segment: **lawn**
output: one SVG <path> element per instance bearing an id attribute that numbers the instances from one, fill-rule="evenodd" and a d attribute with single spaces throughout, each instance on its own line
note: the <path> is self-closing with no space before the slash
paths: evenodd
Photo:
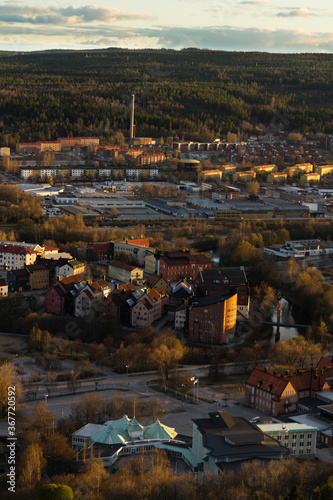
<path id="1" fill-rule="evenodd" d="M 0 334 L 0 362 L 5 360 L 9 360 L 13 359 L 16 355 L 25 354 L 27 350 L 27 336 L 15 335 Z"/>

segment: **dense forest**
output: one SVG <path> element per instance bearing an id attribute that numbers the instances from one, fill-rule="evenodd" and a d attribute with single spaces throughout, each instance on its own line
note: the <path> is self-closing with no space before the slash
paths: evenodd
<path id="1" fill-rule="evenodd" d="M 180 51 L 164 50 L 109 50 L 99 51 L 52 51 L 6 55 L 0 55 L 0 145 L 13 145 L 18 141 L 51 140 L 59 136 L 98 135 L 106 142 L 114 140 L 118 130 L 128 135 L 130 93 L 136 94 L 136 135 L 159 137 L 175 136 L 204 140 L 222 136 L 228 132 L 247 134 L 266 131 L 298 130 L 302 133 L 332 132 L 333 122 L 333 56 L 329 54 L 278 54 L 229 52 L 189 49 Z"/>

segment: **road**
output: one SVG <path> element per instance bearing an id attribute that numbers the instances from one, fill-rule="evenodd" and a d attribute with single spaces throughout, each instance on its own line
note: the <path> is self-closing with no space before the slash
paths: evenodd
<path id="1" fill-rule="evenodd" d="M 150 398 L 159 398 L 162 402 L 165 412 L 163 423 L 175 428 L 178 433 L 192 434 L 192 419 L 205 417 L 209 411 L 225 409 L 232 415 L 244 416 L 250 418 L 261 414 L 256 410 L 247 408 L 242 405 L 243 394 L 230 395 L 225 408 L 225 395 L 212 387 L 200 387 L 200 378 L 207 375 L 207 366 L 188 366 L 184 369 L 193 373 L 195 377 L 199 379 L 199 398 L 196 403 L 194 395 L 189 394 L 185 400 L 181 394 L 179 399 L 155 390 L 157 385 L 156 372 L 128 375 L 115 373 L 111 367 L 96 367 L 103 375 L 93 380 L 82 381 L 76 392 L 72 394 L 65 383 L 57 384 L 48 396 L 45 385 L 46 373 L 28 357 L 15 359 L 14 363 L 18 370 L 20 378 L 30 376 L 35 373 L 39 373 L 41 380 L 37 385 L 37 399 L 29 401 L 25 393 L 22 404 L 21 413 L 27 416 L 31 415 L 36 405 L 42 401 L 46 402 L 48 408 L 54 415 L 55 421 L 70 415 L 74 401 L 83 398 L 85 393 L 96 390 L 95 382 L 98 382 L 98 391 L 102 397 L 109 399 L 117 395 L 134 400 L 147 402 Z M 62 360 L 62 371 L 68 371 L 75 368 L 76 361 Z M 6 426 L 5 422 L 0 427 L 0 433 Z M 266 421 L 269 417 L 262 415 L 262 421 Z M 193 386 L 196 392 L 198 386 Z M 214 403 L 208 403 L 214 399 Z M 204 397 L 207 401 L 200 399 Z"/>

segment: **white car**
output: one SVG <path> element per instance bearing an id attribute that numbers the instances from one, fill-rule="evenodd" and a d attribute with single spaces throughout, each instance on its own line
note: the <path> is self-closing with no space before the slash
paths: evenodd
<path id="1" fill-rule="evenodd" d="M 257 417 L 254 417 L 248 421 L 251 423 L 258 423 L 260 421 L 260 417 L 258 415 Z"/>

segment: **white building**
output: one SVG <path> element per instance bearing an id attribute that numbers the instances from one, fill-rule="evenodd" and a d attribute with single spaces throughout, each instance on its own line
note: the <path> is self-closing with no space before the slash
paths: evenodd
<path id="1" fill-rule="evenodd" d="M 0 244 L 0 269 L 4 269 L 9 271 L 12 270 L 20 269 L 25 266 L 34 264 L 37 256 L 40 252 L 24 247 L 4 244 Z"/>
<path id="2" fill-rule="evenodd" d="M 289 449 L 290 449 L 292 455 L 299 456 L 314 456 L 316 451 L 316 447 L 318 428 L 299 423 L 273 423 L 271 424 L 257 424 L 258 427 L 266 434 L 280 442 L 281 445 Z"/>

